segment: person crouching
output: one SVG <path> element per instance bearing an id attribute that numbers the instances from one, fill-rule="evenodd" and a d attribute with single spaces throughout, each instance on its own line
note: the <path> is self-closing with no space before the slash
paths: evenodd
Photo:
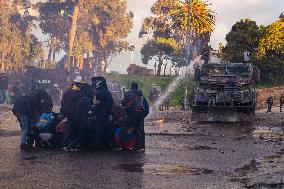
<path id="1" fill-rule="evenodd" d="M 53 105 L 51 98 L 47 93 L 46 91 L 40 90 L 36 90 L 28 94 L 22 95 L 16 98 L 12 111 L 13 113 L 16 117 L 20 125 L 21 131 L 21 137 L 20 148 L 25 150 L 29 150 L 32 149 L 32 145 L 34 144 L 34 139 L 30 132 L 31 130 L 31 126 L 36 123 L 41 113 L 46 112 L 51 112 Z"/>

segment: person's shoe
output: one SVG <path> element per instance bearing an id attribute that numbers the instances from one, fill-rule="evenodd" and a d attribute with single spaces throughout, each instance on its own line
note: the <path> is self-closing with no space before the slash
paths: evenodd
<path id="1" fill-rule="evenodd" d="M 25 150 L 33 150 L 33 147 L 31 145 L 25 144 L 21 144 L 20 147 L 20 149 Z"/>

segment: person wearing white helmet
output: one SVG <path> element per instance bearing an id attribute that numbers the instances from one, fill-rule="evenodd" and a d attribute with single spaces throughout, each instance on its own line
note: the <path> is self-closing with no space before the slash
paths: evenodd
<path id="1" fill-rule="evenodd" d="M 67 117 L 68 127 L 68 131 L 65 142 L 67 146 L 72 140 L 74 140 L 75 139 L 78 132 L 78 130 L 76 124 L 75 116 L 76 112 L 76 107 L 78 102 L 81 97 L 80 89 L 85 84 L 83 77 L 79 75 L 75 78 L 74 83 L 71 84 L 69 88 L 65 91 L 62 98 L 61 103 L 60 113 L 65 117 Z"/>

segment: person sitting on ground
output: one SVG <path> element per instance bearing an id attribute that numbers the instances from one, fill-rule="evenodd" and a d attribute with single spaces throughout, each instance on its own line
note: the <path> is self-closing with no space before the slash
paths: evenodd
<path id="1" fill-rule="evenodd" d="M 138 84 L 134 82 L 134 83 L 131 84 L 131 90 L 127 91 L 122 101 L 122 106 L 126 108 L 127 118 L 127 127 L 133 127 L 136 131 L 136 137 L 137 141 L 136 150 L 146 149 L 145 148 L 145 139 L 144 122 L 144 118 L 148 115 L 149 111 L 149 106 L 147 101 L 140 90 Z"/>
<path id="2" fill-rule="evenodd" d="M 85 84 L 82 76 L 77 76 L 77 77 L 68 89 L 64 92 L 61 102 L 61 106 L 60 113 L 66 117 L 67 117 L 68 129 L 66 136 L 66 145 L 67 145 L 73 140 L 76 138 L 78 131 L 77 129 L 75 115 L 76 111 L 76 107 L 78 102 L 81 97 L 80 90 L 81 87 Z"/>
<path id="3" fill-rule="evenodd" d="M 106 81 L 104 77 L 95 77 L 93 78 L 92 79 L 92 86 L 95 90 L 96 103 L 92 109 L 92 111 L 96 118 L 94 122 L 94 132 L 92 144 L 92 147 L 97 150 L 101 150 L 105 149 L 109 147 L 109 135 L 108 137 L 109 129 L 109 119 L 114 102 L 111 92 L 108 89 Z"/>
<path id="4" fill-rule="evenodd" d="M 22 95 L 16 98 L 12 111 L 15 116 L 20 124 L 21 130 L 21 141 L 20 148 L 28 150 L 31 149 L 35 139 L 31 134 L 31 126 L 36 123 L 38 119 L 42 112 L 47 111 L 51 111 L 53 106 L 52 102 L 45 91 L 41 90 L 35 90 L 30 93 L 25 95 Z"/>

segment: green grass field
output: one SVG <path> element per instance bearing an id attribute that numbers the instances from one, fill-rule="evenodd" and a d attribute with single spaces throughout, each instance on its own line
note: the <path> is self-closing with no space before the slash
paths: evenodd
<path id="1" fill-rule="evenodd" d="M 166 90 L 169 84 L 173 81 L 175 77 L 173 76 L 159 76 L 161 77 L 153 76 L 132 76 L 128 75 L 110 74 L 105 75 L 105 76 L 107 80 L 113 82 L 117 82 L 129 88 L 132 82 L 136 82 L 139 84 L 140 88 L 148 100 L 149 100 L 150 92 L 152 86 L 154 85 L 161 86 L 162 92 Z M 185 83 L 184 82 L 180 83 L 176 90 L 176 91 L 169 95 L 171 99 L 170 104 L 172 106 L 179 106 L 179 100 L 183 95 L 184 97 L 185 89 Z M 193 86 L 195 82 L 191 81 L 190 83 L 189 81 L 189 92 L 193 91 L 192 90 L 192 86 Z"/>
<path id="2" fill-rule="evenodd" d="M 161 86 L 162 92 L 166 90 L 169 84 L 173 81 L 175 77 L 173 76 L 159 76 L 161 77 L 153 76 L 137 76 L 139 75 L 133 76 L 128 75 L 112 74 L 105 75 L 108 81 L 117 82 L 125 86 L 127 87 L 125 88 L 130 88 L 130 84 L 133 82 L 137 82 L 139 84 L 140 88 L 148 100 L 149 100 L 150 92 L 152 85 L 154 85 Z M 183 95 L 184 97 L 185 89 L 185 82 L 181 82 L 177 88 L 174 92 L 170 94 L 170 105 L 173 106 L 179 106 L 179 100 Z M 276 85 L 275 84 L 262 82 L 262 83 L 256 85 L 256 88 L 260 89 L 261 88 L 269 88 L 274 87 L 279 85 L 280 84 Z M 190 81 L 188 84 L 189 94 L 193 93 L 192 92 L 193 87 L 196 83 L 194 81 Z"/>

